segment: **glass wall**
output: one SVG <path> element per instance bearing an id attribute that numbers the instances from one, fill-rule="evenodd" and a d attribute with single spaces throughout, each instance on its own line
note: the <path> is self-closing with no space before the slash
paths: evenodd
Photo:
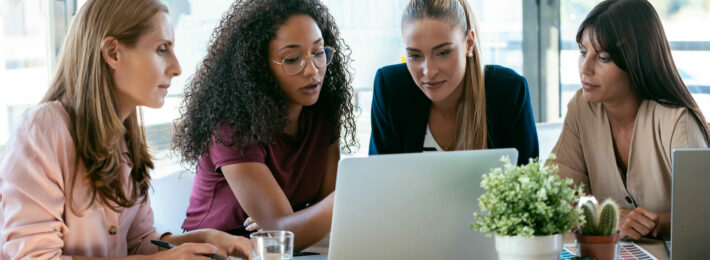
<path id="1" fill-rule="evenodd" d="M 405 54 L 400 25 L 401 15 L 408 0 L 379 1 L 375 0 L 324 0 L 332 14 L 335 18 L 346 42 L 352 50 L 353 65 L 355 73 L 354 86 L 356 93 L 356 104 L 360 109 L 357 125 L 358 138 L 361 146 L 355 155 L 366 155 L 368 150 L 370 131 L 370 112 L 373 82 L 377 69 L 384 66 L 403 62 Z M 497 64 L 512 68 L 522 75 L 522 0 L 501 0 L 497 1 L 469 0 L 479 24 L 482 53 L 485 64 Z"/>
<path id="2" fill-rule="evenodd" d="M 48 13 L 41 0 L 3 1 L 0 5 L 2 16 L 0 30 L 0 76 L 4 81 L 0 90 L 0 145 L 5 144 L 11 124 L 25 109 L 37 103 L 47 88 L 49 75 L 47 37 Z M 358 107 L 357 135 L 361 146 L 356 155 L 367 155 L 370 131 L 370 111 L 373 81 L 376 70 L 381 67 L 402 62 L 404 57 L 404 49 L 400 29 L 401 14 L 408 0 L 379 1 L 375 0 L 323 0 L 336 20 L 344 38 L 352 51 L 356 97 L 355 103 Z M 175 51 L 182 67 L 183 74 L 173 79 L 164 107 L 160 109 L 143 108 L 149 143 L 157 160 L 157 172 L 170 172 L 177 169 L 176 158 L 171 158 L 169 151 L 172 121 L 179 116 L 178 107 L 182 97 L 183 88 L 205 55 L 211 34 L 224 13 L 234 1 L 230 0 L 163 0 L 170 10 L 176 37 Z M 469 0 L 479 23 L 484 63 L 507 66 L 522 74 L 522 0 L 501 0 L 497 1 Z M 78 10 L 87 0 L 77 0 Z"/>
<path id="3" fill-rule="evenodd" d="M 14 122 L 21 116 L 25 109 L 37 103 L 44 93 L 49 79 L 48 63 L 49 58 L 48 21 L 46 1 L 38 0 L 26 0 L 22 1 L 0 1 L 0 77 L 1 81 L 0 86 L 0 147 L 4 146 Z"/>

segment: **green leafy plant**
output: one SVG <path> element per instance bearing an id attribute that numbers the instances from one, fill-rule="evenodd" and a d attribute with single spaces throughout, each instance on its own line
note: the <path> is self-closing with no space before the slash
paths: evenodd
<path id="1" fill-rule="evenodd" d="M 562 179 L 556 174 L 558 170 L 557 166 L 550 163 L 541 164 L 539 159 L 531 160 L 527 165 L 519 166 L 512 165 L 508 157 L 504 156 L 501 161 L 505 163 L 504 168 L 497 168 L 482 176 L 481 187 L 485 188 L 486 192 L 478 198 L 481 212 L 475 212 L 471 228 L 487 234 L 495 233 L 499 235 L 510 236 L 543 236 L 561 233 L 569 233 L 574 226 L 585 221 L 581 214 L 581 209 L 574 206 L 583 195 L 583 186 L 579 185 L 572 187 L 573 181 L 569 179 Z M 555 155 L 551 153 L 548 162 L 555 159 Z"/>
<path id="2" fill-rule="evenodd" d="M 612 235 L 618 232 L 619 209 L 617 204 L 612 199 L 606 199 L 600 206 L 591 201 L 587 201 L 579 206 L 582 211 L 583 215 L 586 220 L 584 224 L 580 225 L 580 231 L 582 235 L 589 236 L 607 236 Z"/>

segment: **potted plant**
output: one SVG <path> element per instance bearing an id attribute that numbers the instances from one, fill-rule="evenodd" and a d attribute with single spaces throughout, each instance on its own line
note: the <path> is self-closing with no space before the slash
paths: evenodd
<path id="1" fill-rule="evenodd" d="M 612 260 L 617 258 L 618 254 L 619 229 L 618 231 L 619 209 L 616 203 L 612 199 L 607 199 L 600 205 L 588 200 L 579 206 L 586 220 L 584 224 L 580 225 L 575 235 L 577 243 L 577 256 L 592 257 L 597 260 Z"/>
<path id="2" fill-rule="evenodd" d="M 559 259 L 563 244 L 563 234 L 571 232 L 572 228 L 582 221 L 581 209 L 574 206 L 583 194 L 583 189 L 581 185 L 572 187 L 572 179 L 562 179 L 556 173 L 558 169 L 556 165 L 539 163 L 539 159 L 532 160 L 526 165 L 514 167 L 506 156 L 500 160 L 505 163 L 504 169 L 497 168 L 482 176 L 481 187 L 485 188 L 486 192 L 478 198 L 481 212 L 475 212 L 471 228 L 487 234 L 495 233 L 495 246 L 500 260 L 513 259 L 544 259 L 555 260 Z M 554 154 L 551 154 L 548 162 L 555 159 Z"/>

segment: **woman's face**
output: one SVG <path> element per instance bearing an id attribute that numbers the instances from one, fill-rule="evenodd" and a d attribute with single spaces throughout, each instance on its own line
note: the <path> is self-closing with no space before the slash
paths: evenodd
<path id="1" fill-rule="evenodd" d="M 145 106 L 153 108 L 158 108 L 162 106 L 172 78 L 181 74 L 181 69 L 173 50 L 174 36 L 172 27 L 169 20 L 169 16 L 164 12 L 158 12 L 151 20 L 152 27 L 138 39 L 135 46 L 131 47 L 118 43 L 116 45 L 115 60 L 110 62 L 113 69 L 113 77 L 116 88 L 117 99 L 121 108 L 131 112 L 137 106 Z"/>
<path id="2" fill-rule="evenodd" d="M 588 30 L 583 33 L 582 41 L 579 45 L 580 50 L 579 65 L 579 73 L 585 99 L 591 102 L 623 102 L 634 96 L 627 72 L 619 68 L 611 59 L 610 54 L 602 50 L 596 50 L 591 40 L 589 31 Z"/>
<path id="3" fill-rule="evenodd" d="M 448 21 L 432 19 L 422 19 L 403 26 L 402 30 L 404 43 L 406 47 L 407 67 L 415 83 L 432 102 L 436 103 L 460 97 L 466 67 L 466 60 L 468 55 L 472 55 L 474 43 L 474 36 L 472 31 L 464 33 L 462 29 Z M 460 93 L 455 95 L 452 93 Z"/>
<path id="4" fill-rule="evenodd" d="M 276 32 L 275 36 L 269 44 L 269 65 L 271 70 L 274 74 L 281 89 L 287 98 L 290 105 L 311 106 L 317 102 L 322 86 L 326 68 L 319 68 L 315 66 L 313 59 L 318 59 L 321 55 L 325 55 L 324 50 L 325 45 L 319 28 L 314 19 L 307 15 L 294 15 L 288 19 Z M 300 72 L 294 73 L 282 67 L 281 62 L 285 66 L 290 66 L 287 64 L 293 64 L 305 58 L 305 64 Z"/>

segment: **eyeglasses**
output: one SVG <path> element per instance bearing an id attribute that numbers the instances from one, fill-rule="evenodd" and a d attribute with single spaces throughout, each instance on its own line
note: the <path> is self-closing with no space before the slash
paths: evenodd
<path id="1" fill-rule="evenodd" d="M 273 60 L 271 61 L 277 64 L 281 65 L 283 71 L 288 75 L 292 76 L 297 74 L 301 72 L 305 66 L 306 62 L 306 57 L 310 57 L 311 60 L 315 67 L 319 69 L 324 69 L 331 63 L 335 50 L 331 47 L 325 47 L 312 54 L 303 55 L 299 54 L 294 54 L 288 55 L 280 62 Z"/>

